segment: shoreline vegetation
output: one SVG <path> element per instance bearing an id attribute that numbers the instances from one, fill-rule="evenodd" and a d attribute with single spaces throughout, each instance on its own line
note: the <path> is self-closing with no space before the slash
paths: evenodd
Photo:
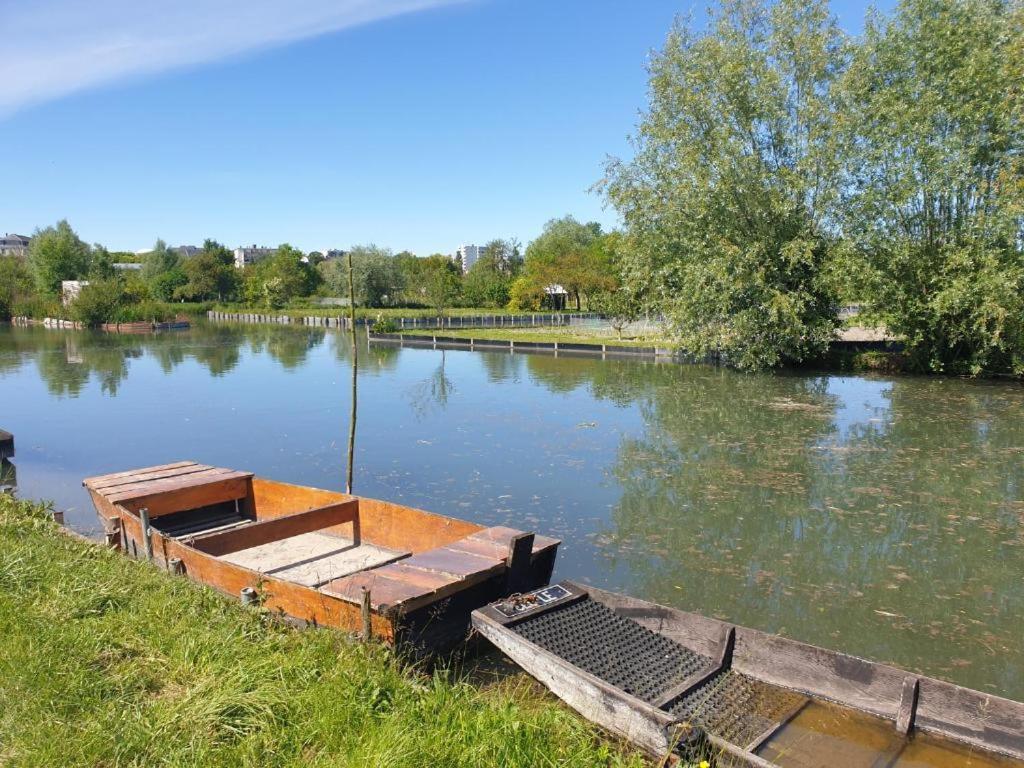
<path id="1" fill-rule="evenodd" d="M 521 673 L 505 678 L 480 666 L 429 672 L 404 664 L 386 648 L 325 629 L 299 630 L 185 579 L 174 576 L 66 532 L 52 520 L 48 505 L 0 496 L 0 672 L 0 762 L 28 766 L 140 764 L 262 765 L 529 766 L 539 765 L 637 767 L 648 764 L 639 754 L 601 736 L 597 729 L 554 700 Z"/>

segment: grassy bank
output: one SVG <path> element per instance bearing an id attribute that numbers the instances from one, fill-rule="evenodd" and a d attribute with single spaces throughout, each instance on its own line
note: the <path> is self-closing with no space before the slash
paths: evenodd
<path id="1" fill-rule="evenodd" d="M 640 766 L 640 759 L 599 738 L 590 726 L 547 697 L 521 676 L 477 688 L 452 674 L 423 675 L 401 665 L 384 647 L 361 645 L 331 630 L 296 631 L 186 580 L 61 533 L 42 506 L 0 495 L 0 752 L 0 765 L 126 765 L 551 766 Z"/>
<path id="2" fill-rule="evenodd" d="M 485 328 L 465 329 L 441 329 L 436 334 L 458 338 L 489 339 L 506 341 L 529 342 L 597 344 L 643 347 L 671 347 L 675 345 L 666 338 L 655 335 L 645 337 L 625 335 L 621 340 L 611 328 L 561 327 L 544 327 L 524 329 Z M 427 335 L 422 330 L 410 329 L 403 334 L 408 336 Z"/>
<path id="3" fill-rule="evenodd" d="M 310 303 L 289 306 L 275 310 L 238 303 L 219 303 L 211 308 L 218 311 L 230 313 L 257 313 L 275 315 L 284 315 L 294 318 L 300 318 L 308 316 L 331 317 L 348 317 L 349 311 L 345 306 L 323 306 Z M 415 317 L 432 319 L 438 316 L 437 309 L 392 307 L 384 308 L 356 307 L 357 317 L 374 319 L 378 317 L 389 318 L 411 318 Z M 535 312 L 510 310 L 506 308 L 487 308 L 457 307 L 444 310 L 444 316 L 454 317 L 488 315 L 493 316 L 528 316 L 538 314 L 553 314 L 549 311 Z"/>

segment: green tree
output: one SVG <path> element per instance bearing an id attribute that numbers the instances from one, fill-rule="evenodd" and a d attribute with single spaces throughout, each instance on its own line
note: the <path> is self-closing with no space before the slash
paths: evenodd
<path id="1" fill-rule="evenodd" d="M 0 320 L 9 320 L 13 313 L 14 306 L 22 300 L 31 296 L 34 288 L 32 272 L 20 258 L 12 257 L 0 257 Z"/>
<path id="2" fill-rule="evenodd" d="M 112 279 L 115 275 L 113 255 L 102 245 L 97 243 L 93 245 L 90 254 L 90 259 L 88 277 L 89 281 L 100 280 L 107 280 Z"/>
<path id="3" fill-rule="evenodd" d="M 182 261 L 181 268 L 187 282 L 176 290 L 175 297 L 198 301 L 213 299 L 223 300 L 234 295 L 238 287 L 238 277 L 231 252 L 215 241 L 207 239 L 204 243 L 203 249 L 194 256 Z"/>
<path id="4" fill-rule="evenodd" d="M 404 289 L 405 279 L 401 264 L 389 249 L 370 244 L 351 248 L 356 299 L 358 305 L 369 307 L 381 307 L 397 303 Z M 347 259 L 332 259 L 319 264 L 318 270 L 326 286 L 334 296 L 348 297 L 348 282 Z"/>
<path id="5" fill-rule="evenodd" d="M 82 288 L 77 298 L 71 303 L 70 312 L 73 318 L 89 327 L 97 327 L 104 323 L 116 321 L 118 313 L 125 301 L 122 283 L 116 279 L 101 279 L 90 283 Z"/>
<path id="6" fill-rule="evenodd" d="M 154 245 L 153 249 L 144 255 L 142 273 L 143 277 L 148 283 L 152 283 L 162 276 L 180 266 L 179 256 L 174 250 L 170 249 L 162 239 L 158 239 Z"/>
<path id="7" fill-rule="evenodd" d="M 553 284 L 561 285 L 574 299 L 577 310 L 581 309 L 582 298 L 587 295 L 608 288 L 606 265 L 602 261 L 604 254 L 596 245 L 601 239 L 601 226 L 595 222 L 583 224 L 570 215 L 547 222 L 542 233 L 527 246 L 525 258 L 525 275 L 532 282 L 534 291 Z"/>
<path id="8" fill-rule="evenodd" d="M 461 281 L 462 273 L 460 267 L 450 258 L 442 254 L 434 254 L 422 260 L 419 278 L 422 297 L 437 313 L 440 318 L 458 299 L 461 291 Z"/>
<path id="9" fill-rule="evenodd" d="M 464 276 L 463 283 L 463 295 L 468 305 L 479 307 L 502 307 L 509 303 L 512 284 L 522 268 L 522 258 L 519 254 L 518 244 L 514 241 L 499 239 L 494 239 L 484 246 L 478 259 Z"/>
<path id="10" fill-rule="evenodd" d="M 834 85 L 847 59 L 846 44 L 823 0 L 779 0 L 772 5 L 758 0 L 727 0 L 711 15 L 705 34 L 678 22 L 650 66 L 650 105 L 635 139 L 636 153 L 632 162 L 611 161 L 607 168 L 606 194 L 625 220 L 631 246 L 622 270 L 625 281 L 635 295 L 646 295 L 651 309 L 664 314 L 672 331 L 687 349 L 701 355 L 721 349 L 741 368 L 761 368 L 810 357 L 825 350 L 837 326 L 834 292 L 828 271 L 835 239 L 826 215 L 839 187 Z"/>
<path id="11" fill-rule="evenodd" d="M 35 231 L 29 245 L 28 262 L 33 273 L 37 287 L 42 293 L 54 295 L 59 294 L 61 281 L 83 279 L 88 275 L 90 260 L 89 246 L 77 236 L 66 220 L 61 220 L 54 226 Z"/>
<path id="12" fill-rule="evenodd" d="M 271 257 L 246 268 L 244 277 L 246 301 L 254 305 L 264 305 L 270 308 L 280 308 L 293 299 L 311 295 L 320 283 L 320 277 L 317 271 L 307 263 L 302 261 L 303 253 L 287 244 L 282 244 Z"/>
<path id="13" fill-rule="evenodd" d="M 850 192 L 841 209 L 846 235 L 854 245 L 863 299 L 892 332 L 904 337 L 915 363 L 930 370 L 978 373 L 985 370 L 1024 370 L 1024 87 L 1024 5 L 1002 0 L 902 0 L 891 19 L 869 18 L 863 41 L 844 80 L 845 124 L 852 152 L 847 187 Z"/>

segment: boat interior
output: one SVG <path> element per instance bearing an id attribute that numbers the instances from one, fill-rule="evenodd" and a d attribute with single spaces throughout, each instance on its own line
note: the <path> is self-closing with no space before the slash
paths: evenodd
<path id="1" fill-rule="evenodd" d="M 364 587 L 370 588 L 374 609 L 400 604 L 408 608 L 489 578 L 505 569 L 511 543 L 522 533 L 507 527 L 489 527 L 383 501 L 263 479 L 247 473 L 181 462 L 171 465 L 86 479 L 85 483 L 102 515 L 116 515 L 119 507 L 137 519 L 144 508 L 151 526 L 161 536 L 235 567 L 357 602 Z M 558 545 L 556 540 L 538 536 L 533 538 L 533 558 Z M 127 538 L 122 544 L 138 553 L 139 542 Z"/>

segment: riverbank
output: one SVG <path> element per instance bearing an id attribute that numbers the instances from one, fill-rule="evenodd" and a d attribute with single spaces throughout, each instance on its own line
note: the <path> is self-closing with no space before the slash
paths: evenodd
<path id="1" fill-rule="evenodd" d="M 666 337 L 654 335 L 645 337 L 625 336 L 620 339 L 612 329 L 592 328 L 575 326 L 529 329 L 444 329 L 440 334 L 414 330 L 397 333 L 370 333 L 369 341 L 389 344 L 477 349 L 505 349 L 522 352 L 591 354 L 601 356 L 643 357 L 663 361 L 692 362 L 692 358 Z M 835 340 L 824 357 L 808 361 L 803 367 L 830 371 L 900 373 L 908 371 L 907 360 L 896 343 L 886 339 L 842 339 Z"/>
<path id="2" fill-rule="evenodd" d="M 477 687 L 455 673 L 424 674 L 403 665 L 384 647 L 360 644 L 331 630 L 296 630 L 201 587 L 62 532 L 50 518 L 45 506 L 0 495 L 0 710 L 0 763 L 24 765 L 314 765 L 467 766 L 492 765 L 641 766 L 640 757 L 598 737 L 595 729 L 547 697 L 521 674 Z"/>

